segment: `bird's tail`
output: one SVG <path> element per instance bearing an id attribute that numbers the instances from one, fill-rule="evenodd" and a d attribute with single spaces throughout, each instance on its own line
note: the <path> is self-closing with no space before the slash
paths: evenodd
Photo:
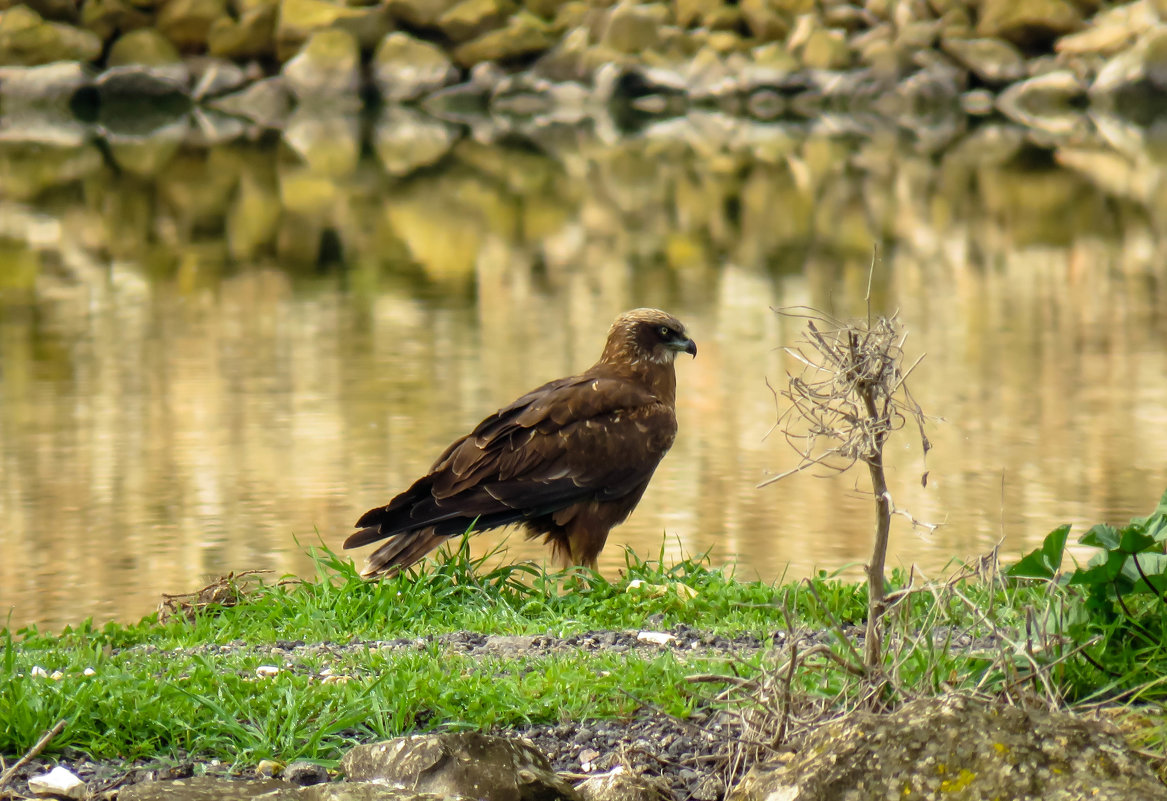
<path id="1" fill-rule="evenodd" d="M 438 534 L 433 526 L 422 529 L 404 532 L 391 537 L 388 541 L 370 554 L 361 574 L 365 578 L 391 577 L 415 563 L 447 539 L 448 535 Z M 350 539 L 368 537 L 370 541 L 378 537 L 369 536 L 377 531 L 377 527 L 356 532 Z"/>

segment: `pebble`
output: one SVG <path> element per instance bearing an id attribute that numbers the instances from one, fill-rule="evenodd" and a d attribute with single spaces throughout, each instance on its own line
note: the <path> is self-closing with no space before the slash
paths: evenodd
<path id="1" fill-rule="evenodd" d="M 28 779 L 28 785 L 30 792 L 39 797 L 50 797 L 70 799 L 84 799 L 87 795 L 87 789 L 85 783 L 69 770 L 61 766 L 57 766 L 47 773 Z"/>

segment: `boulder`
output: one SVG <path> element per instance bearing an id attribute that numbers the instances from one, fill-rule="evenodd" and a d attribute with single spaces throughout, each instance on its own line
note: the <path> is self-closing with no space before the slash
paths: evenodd
<path id="1" fill-rule="evenodd" d="M 260 58 L 275 55 L 275 34 L 278 4 L 273 3 L 248 9 L 237 20 L 227 16 L 222 17 L 214 21 L 207 32 L 207 49 L 211 55 L 225 58 L 238 59 Z"/>
<path id="2" fill-rule="evenodd" d="M 742 16 L 751 35 L 760 43 L 775 42 L 784 40 L 793 27 L 794 20 L 801 15 L 816 12 L 816 3 L 812 0 L 741 0 L 739 5 Z"/>
<path id="3" fill-rule="evenodd" d="M 179 52 L 169 40 L 156 30 L 148 28 L 129 32 L 119 37 L 110 48 L 106 62 L 108 67 L 116 67 L 129 65 L 164 66 L 172 68 L 173 75 L 176 79 L 183 80 L 187 77 L 187 70 L 183 65 Z"/>
<path id="4" fill-rule="evenodd" d="M 755 765 L 727 797 L 727 801 L 754 801 L 788 799 L 802 801 L 832 801 L 849 798 L 950 798 L 972 801 L 1031 798 L 1065 801 L 1073 799 L 1165 801 L 1167 789 L 1111 725 L 1065 713 L 1024 709 L 955 696 L 911 702 L 890 715 L 859 714 L 824 725 L 807 736 L 793 757 L 788 755 Z"/>
<path id="5" fill-rule="evenodd" d="M 128 64 L 110 67 L 96 79 L 95 85 L 103 104 L 117 102 L 152 102 L 163 104 L 169 101 L 182 105 L 187 96 L 187 84 L 189 77 L 186 66 L 181 63 L 160 65 Z"/>
<path id="6" fill-rule="evenodd" d="M 536 55 L 545 51 L 552 45 L 554 39 L 545 23 L 528 13 L 520 11 L 509 20 L 506 27 L 489 33 L 461 45 L 454 50 L 454 59 L 460 65 L 467 68 L 488 61 L 498 62 Z"/>
<path id="7" fill-rule="evenodd" d="M 345 30 L 353 36 L 362 50 L 372 50 L 392 28 L 388 13 L 388 7 L 384 5 L 353 7 L 327 0 L 280 0 L 276 29 L 277 56 L 282 60 L 292 57 L 312 34 L 318 31 L 331 28 Z"/>
<path id="8" fill-rule="evenodd" d="M 151 25 L 151 17 L 143 10 L 136 7 L 127 0 L 87 0 L 81 5 L 80 23 L 82 27 L 93 32 L 103 41 L 107 41 L 119 32 L 123 33 Z"/>
<path id="9" fill-rule="evenodd" d="M 714 27 L 709 23 L 721 12 L 727 7 L 724 0 L 673 0 L 673 14 L 675 23 L 683 28 L 696 27 Z"/>
<path id="10" fill-rule="evenodd" d="M 1003 38 L 1023 48 L 1046 48 L 1059 37 L 1079 30 L 1083 24 L 1082 17 L 1076 6 L 1066 0 L 984 0 L 976 30 L 978 36 Z"/>
<path id="11" fill-rule="evenodd" d="M 76 28 L 65 24 L 45 21 L 39 14 L 25 6 L 15 6 L 0 13 L 0 63 L 9 66 L 35 66 L 60 61 L 89 62 L 99 58 L 102 48 L 102 42 L 93 32 Z"/>
<path id="12" fill-rule="evenodd" d="M 54 101 L 68 101 L 80 90 L 92 85 L 92 74 L 89 68 L 78 62 L 63 61 L 39 66 L 25 67 L 0 67 L 0 96 L 7 101 L 19 99 L 30 103 Z"/>
<path id="13" fill-rule="evenodd" d="M 284 65 L 281 72 L 286 85 L 300 102 L 323 105 L 349 104 L 353 105 L 359 104 L 358 93 L 361 87 L 360 64 L 360 52 L 355 38 L 346 31 L 339 29 L 325 29 L 312 34 L 298 54 Z"/>
<path id="14" fill-rule="evenodd" d="M 831 70 L 846 70 L 852 65 L 852 54 L 843 31 L 823 28 L 819 28 L 810 33 L 801 49 L 800 57 L 802 65 L 808 69 Z"/>
<path id="15" fill-rule="evenodd" d="M 1159 18 L 1148 0 L 1137 0 L 1137 2 L 1119 6 L 1097 14 L 1089 20 L 1085 29 L 1061 38 L 1055 43 L 1055 50 L 1059 53 L 1070 55 L 1113 55 L 1130 46 L 1139 36 L 1155 27 Z"/>
<path id="16" fill-rule="evenodd" d="M 37 13 L 44 19 L 58 22 L 75 23 L 79 18 L 79 8 L 81 4 L 78 0 L 27 0 L 19 3 L 15 0 L 0 0 L 0 10 L 14 6 L 18 4 L 26 6 Z"/>
<path id="17" fill-rule="evenodd" d="M 452 42 L 459 43 L 467 41 L 504 26 L 511 15 L 517 11 L 518 7 L 513 0 L 463 0 L 443 14 L 437 21 L 437 26 Z"/>
<path id="18" fill-rule="evenodd" d="M 458 4 L 461 0 L 389 0 L 388 7 L 392 19 L 412 27 L 429 28 L 436 27 L 439 19 L 449 10 Z"/>
<path id="19" fill-rule="evenodd" d="M 383 98 L 394 101 L 409 101 L 456 82 L 460 73 L 441 48 L 402 32 L 387 34 L 377 48 L 370 65 L 371 77 Z"/>
<path id="20" fill-rule="evenodd" d="M 205 49 L 209 30 L 213 23 L 226 15 L 226 0 L 168 0 L 160 8 L 155 25 L 157 29 L 177 47 L 188 52 L 197 52 Z"/>
<path id="21" fill-rule="evenodd" d="M 268 128 L 280 128 L 286 121 L 292 109 L 292 97 L 282 78 L 278 76 L 255 82 L 239 92 L 215 99 L 208 105 L 225 113 L 246 119 Z"/>
<path id="22" fill-rule="evenodd" d="M 610 10 L 603 31 L 600 44 L 617 53 L 632 54 L 642 54 L 656 48 L 661 40 L 661 27 L 667 23 L 670 15 L 668 7 L 661 4 L 629 5 L 620 4 Z"/>
<path id="23" fill-rule="evenodd" d="M 342 770 L 349 781 L 376 781 L 409 788 L 419 792 L 487 798 L 493 801 L 520 801 L 537 797 L 546 801 L 580 801 L 580 797 L 571 785 L 552 771 L 548 759 L 530 744 L 521 740 L 486 735 L 476 732 L 459 732 L 405 737 L 377 744 L 353 747 L 342 759 Z"/>
<path id="24" fill-rule="evenodd" d="M 950 56 L 960 65 L 974 74 L 985 83 L 996 86 L 1012 83 L 1026 77 L 1026 61 L 1021 52 L 1013 45 L 1003 39 L 993 38 L 979 38 L 975 39 L 946 39 L 941 43 L 942 50 Z"/>

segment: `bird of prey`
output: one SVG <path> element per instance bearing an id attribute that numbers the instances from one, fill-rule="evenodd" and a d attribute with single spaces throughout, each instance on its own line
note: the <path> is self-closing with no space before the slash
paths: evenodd
<path id="1" fill-rule="evenodd" d="M 562 566 L 580 565 L 594 569 L 611 529 L 629 516 L 645 491 L 655 469 L 673 443 L 676 433 L 674 359 L 679 352 L 696 356 L 697 348 L 680 321 L 659 309 L 640 308 L 621 314 L 613 323 L 599 361 L 581 374 L 548 382 L 485 418 L 470 433 L 449 445 L 428 472 L 390 502 L 367 512 L 355 523 L 359 529 L 345 540 L 345 549 L 388 539 L 369 556 L 363 577 L 391 576 L 415 563 L 448 538 L 461 535 L 469 529 L 484 530 L 521 523 L 528 538 L 543 537 Z"/>

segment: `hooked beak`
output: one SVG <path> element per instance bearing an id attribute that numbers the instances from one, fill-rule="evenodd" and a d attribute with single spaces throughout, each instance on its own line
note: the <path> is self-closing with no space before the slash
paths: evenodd
<path id="1" fill-rule="evenodd" d="M 668 343 L 669 348 L 678 352 L 683 352 L 689 354 L 695 358 L 697 354 L 697 344 L 691 339 L 687 338 Z"/>

